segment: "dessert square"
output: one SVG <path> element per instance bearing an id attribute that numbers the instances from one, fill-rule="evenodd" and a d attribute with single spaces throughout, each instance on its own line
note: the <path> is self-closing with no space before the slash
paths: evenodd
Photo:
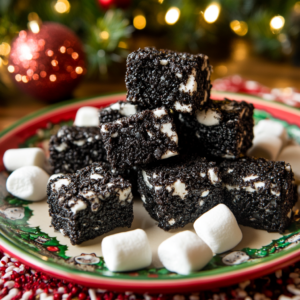
<path id="1" fill-rule="evenodd" d="M 105 152 L 100 134 L 100 129 L 97 127 L 87 127 L 67 126 L 63 126 L 57 133 L 50 138 L 49 149 L 50 156 L 49 161 L 52 173 L 72 173 L 95 162 L 105 161 Z"/>
<path id="2" fill-rule="evenodd" d="M 171 116 L 166 108 L 160 108 L 153 110 L 146 110 L 131 116 L 119 119 L 113 122 L 102 124 L 101 129 L 101 133 L 108 160 L 114 168 L 131 168 L 138 165 L 147 164 L 153 161 L 168 158 L 178 154 L 178 138 L 175 126 Z"/>
<path id="3" fill-rule="evenodd" d="M 176 122 L 181 148 L 192 147 L 205 156 L 212 156 L 226 158 L 238 158 L 241 154 L 245 154 L 252 145 L 254 120 L 253 122 L 253 105 L 249 103 L 243 102 L 233 101 L 226 99 L 222 101 L 210 100 L 202 110 L 196 111 L 195 115 L 191 116 L 186 114 L 179 114 Z"/>
<path id="4" fill-rule="evenodd" d="M 140 169 L 138 173 L 138 189 L 145 208 L 153 219 L 158 220 L 158 226 L 164 230 L 168 230 L 184 226 L 189 223 L 194 222 L 198 217 L 218 204 L 223 202 L 223 190 L 218 168 L 215 162 L 209 162 L 204 158 L 188 158 L 176 157 L 167 161 L 158 163 L 154 166 L 145 166 Z"/>
<path id="5" fill-rule="evenodd" d="M 234 214 L 239 224 L 269 231 L 270 232 L 276 231 L 283 233 L 290 223 L 292 215 L 292 209 L 297 200 L 297 195 L 295 187 L 293 183 L 293 173 L 290 164 L 280 161 L 276 162 L 272 161 L 268 161 L 262 158 L 257 159 L 246 157 L 234 161 L 228 160 L 224 161 L 220 166 L 221 174 L 224 187 L 224 202 Z"/>
<path id="6" fill-rule="evenodd" d="M 186 53 L 179 53 L 168 50 L 157 50 L 153 48 L 143 48 L 131 53 L 127 58 L 127 68 L 125 80 L 127 91 L 127 101 L 138 105 L 144 109 L 152 109 L 163 106 L 178 112 L 187 113 L 191 113 L 202 107 L 205 102 L 209 99 L 211 86 L 210 81 L 210 75 L 212 71 L 207 55 L 199 54 L 195 55 Z"/>
<path id="7" fill-rule="evenodd" d="M 61 175 L 49 181 L 47 188 L 49 211 L 52 226 L 64 235 L 69 237 L 72 244 L 79 244 L 87 240 L 97 237 L 118 227 L 130 227 L 133 220 L 133 197 L 131 191 L 131 185 L 129 181 L 125 180 L 120 176 L 112 173 L 109 164 L 103 163 L 93 163 L 92 165 L 82 169 L 72 174 Z"/>

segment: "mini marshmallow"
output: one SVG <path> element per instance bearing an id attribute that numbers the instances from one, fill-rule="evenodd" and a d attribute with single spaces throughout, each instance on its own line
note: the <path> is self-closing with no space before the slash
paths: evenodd
<path id="1" fill-rule="evenodd" d="M 83 127 L 92 126 L 98 127 L 99 125 L 99 110 L 96 108 L 87 106 L 85 107 L 81 107 L 77 112 L 73 126 L 79 126 Z"/>
<path id="2" fill-rule="evenodd" d="M 284 148 L 280 154 L 277 159 L 277 161 L 285 161 L 286 163 L 290 163 L 296 179 L 299 180 L 300 180 L 300 146 L 298 145 L 292 145 Z"/>
<path id="3" fill-rule="evenodd" d="M 261 135 L 275 136 L 281 139 L 284 145 L 288 139 L 287 131 L 286 130 L 284 126 L 280 123 L 272 120 L 266 119 L 267 120 L 262 120 L 258 122 L 258 123 L 254 128 L 254 135 L 255 137 Z"/>
<path id="4" fill-rule="evenodd" d="M 135 230 L 116 234 L 108 236 L 104 238 L 101 245 L 103 257 L 107 267 L 110 271 L 117 272 L 130 271 L 139 269 L 147 267 L 151 264 L 152 260 L 152 254 L 149 242 L 145 231 L 139 229 Z"/>
<path id="5" fill-rule="evenodd" d="M 38 167 L 34 166 L 26 166 L 18 169 L 13 172 L 8 178 L 6 184 L 7 191 L 13 195 L 24 200 L 36 201 L 41 200 L 45 198 L 47 194 L 47 184 L 49 179 L 49 175 L 42 169 Z"/>
<path id="6" fill-rule="evenodd" d="M 175 272 L 179 274 L 186 275 L 190 274 L 192 272 L 197 271 L 201 269 L 212 259 L 213 255 L 212 251 L 205 242 L 194 233 L 190 231 L 183 231 L 167 239 L 159 245 L 158 250 L 158 255 L 160 260 L 166 269 L 172 272 Z"/>
<path id="7" fill-rule="evenodd" d="M 270 135 L 259 135 L 254 137 L 253 141 L 253 145 L 247 152 L 248 156 L 251 156 L 259 158 L 266 158 L 264 159 L 275 161 L 279 153 L 282 146 L 282 141 L 279 137 Z"/>
<path id="8" fill-rule="evenodd" d="M 242 233 L 233 214 L 227 206 L 223 204 L 219 204 L 201 216 L 196 220 L 194 224 L 194 228 L 198 236 L 211 248 L 213 252 L 217 254 L 222 253 L 231 249 L 237 245 L 242 239 Z"/>
<path id="9" fill-rule="evenodd" d="M 3 161 L 5 168 L 9 171 L 13 171 L 19 168 L 26 166 L 32 166 L 43 167 L 46 160 L 45 154 L 44 153 L 42 149 L 34 147 L 35 148 L 28 148 L 10 149 L 5 152 L 3 157 Z"/>

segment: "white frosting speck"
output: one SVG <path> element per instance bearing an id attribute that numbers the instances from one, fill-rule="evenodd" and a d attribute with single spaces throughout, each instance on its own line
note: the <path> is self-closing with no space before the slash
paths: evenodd
<path id="1" fill-rule="evenodd" d="M 127 103 L 123 103 L 121 107 L 119 113 L 120 111 L 120 114 L 125 116 L 129 116 L 133 115 L 137 113 L 136 105 L 134 105 Z"/>
<path id="2" fill-rule="evenodd" d="M 124 201 L 128 198 L 131 193 L 131 188 L 129 187 L 122 190 L 120 189 L 115 190 L 117 191 L 119 195 L 119 199 L 120 201 Z"/>
<path id="3" fill-rule="evenodd" d="M 219 125 L 220 115 L 217 111 L 209 109 L 207 110 L 196 111 L 196 117 L 198 122 L 206 126 L 210 126 Z"/>
<path id="4" fill-rule="evenodd" d="M 183 200 L 188 193 L 187 189 L 186 191 L 186 187 L 185 183 L 182 183 L 178 178 L 174 183 L 166 187 L 167 190 L 170 191 L 171 191 L 173 187 L 174 190 L 172 194 L 173 196 L 178 195 Z"/>
<path id="5" fill-rule="evenodd" d="M 201 197 L 205 197 L 208 196 L 209 192 L 209 190 L 205 190 L 207 191 L 203 191 L 201 194 Z"/>
<path id="6" fill-rule="evenodd" d="M 250 175 L 248 176 L 243 178 L 244 181 L 249 181 L 257 178 L 260 176 L 254 175 Z"/>
<path id="7" fill-rule="evenodd" d="M 120 104 L 118 103 L 116 103 L 107 108 L 107 109 L 111 108 L 109 109 L 116 110 L 120 110 Z"/>
<path id="8" fill-rule="evenodd" d="M 146 198 L 143 194 L 141 197 L 141 199 L 145 204 L 146 202 Z"/>
<path id="9" fill-rule="evenodd" d="M 54 147 L 57 151 L 61 152 L 66 150 L 68 146 L 67 145 L 64 141 L 63 143 L 62 143 L 59 145 L 55 145 Z"/>
<path id="10" fill-rule="evenodd" d="M 87 142 L 84 140 L 80 140 L 76 141 L 73 141 L 72 143 L 78 146 L 81 146 L 85 144 Z"/>
<path id="11" fill-rule="evenodd" d="M 153 115 L 154 113 L 155 117 L 160 118 L 165 115 L 167 115 L 166 109 L 162 108 L 158 108 L 158 109 L 153 110 Z"/>
<path id="12" fill-rule="evenodd" d="M 142 170 L 142 174 L 145 184 L 150 188 L 154 187 L 150 184 L 150 183 L 148 179 L 149 177 L 144 170 Z"/>
<path id="13" fill-rule="evenodd" d="M 118 132 L 116 132 L 112 134 L 111 135 L 112 138 L 116 138 L 118 136 Z"/>
<path id="14" fill-rule="evenodd" d="M 101 132 L 105 132 L 103 133 L 108 132 L 106 125 L 102 125 L 101 128 Z"/>
<path id="15" fill-rule="evenodd" d="M 170 225 L 174 225 L 175 223 L 175 219 L 173 218 L 168 221 L 168 222 Z"/>
<path id="16" fill-rule="evenodd" d="M 153 135 L 152 132 L 148 130 L 146 130 L 148 135 L 150 136 L 150 139 Z"/>
<path id="17" fill-rule="evenodd" d="M 208 169 L 208 175 L 212 184 L 214 184 L 218 182 L 219 180 L 219 178 L 217 174 L 216 174 L 214 169 L 213 168 L 209 168 L 211 169 Z"/>
<path id="18" fill-rule="evenodd" d="M 186 93 L 190 93 L 188 94 L 192 95 L 194 91 L 197 91 L 197 84 L 195 76 L 196 76 L 196 71 L 194 67 L 192 70 L 192 72 L 188 77 L 188 79 L 185 85 L 183 84 L 185 83 L 181 83 L 179 87 L 179 91 L 185 92 Z"/>
<path id="19" fill-rule="evenodd" d="M 200 200 L 199 203 L 200 206 L 203 206 L 205 202 L 204 200 Z"/>
<path id="20" fill-rule="evenodd" d="M 177 144 L 178 144 L 178 136 L 176 132 L 172 130 L 172 124 L 170 123 L 166 123 L 162 124 L 160 131 L 168 136 L 173 141 Z"/>
<path id="21" fill-rule="evenodd" d="M 191 104 L 185 105 L 187 104 L 181 104 L 178 100 L 177 102 L 176 100 L 175 105 L 174 107 L 176 111 L 179 111 L 184 113 L 191 112 L 192 110 L 192 106 Z"/>
<path id="22" fill-rule="evenodd" d="M 168 60 L 164 59 L 162 60 L 160 60 L 160 64 L 163 65 L 167 65 L 168 64 Z"/>
<path id="23" fill-rule="evenodd" d="M 87 208 L 87 204 L 83 201 L 81 200 L 77 200 L 77 202 L 71 207 L 71 211 L 75 214 L 79 211 L 83 210 Z M 69 200 L 69 204 L 70 206 L 70 202 Z"/>
<path id="24" fill-rule="evenodd" d="M 161 157 L 161 159 L 166 159 L 170 157 L 178 155 L 178 152 L 174 151 L 176 152 L 173 152 L 169 150 L 167 150 Z"/>
<path id="25" fill-rule="evenodd" d="M 182 74 L 181 73 L 177 73 L 175 74 L 178 78 L 182 78 Z"/>
<path id="26" fill-rule="evenodd" d="M 95 179 L 96 180 L 101 179 L 104 177 L 102 175 L 94 173 L 95 174 L 91 174 L 90 179 Z"/>
<path id="27" fill-rule="evenodd" d="M 204 178 L 205 176 L 206 178 L 206 173 L 203 172 L 203 174 L 201 171 L 200 176 Z"/>
<path id="28" fill-rule="evenodd" d="M 71 182 L 72 181 L 68 178 L 63 178 L 65 179 L 60 179 L 57 181 L 53 183 L 52 184 L 51 186 L 52 190 L 56 190 L 58 193 L 60 189 L 62 186 L 68 186 Z"/>

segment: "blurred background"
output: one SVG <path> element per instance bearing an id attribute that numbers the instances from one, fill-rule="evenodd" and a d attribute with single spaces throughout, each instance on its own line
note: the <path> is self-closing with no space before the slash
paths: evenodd
<path id="1" fill-rule="evenodd" d="M 238 92 L 249 92 L 263 97 L 268 100 L 280 99 L 296 106 L 300 106 L 300 1 L 290 0 L 222 0 L 216 1 L 204 0 L 44 0 L 0 0 L 0 130 L 6 127 L 19 118 L 33 111 L 58 101 L 94 96 L 99 94 L 125 91 L 124 79 L 126 68 L 126 57 L 130 52 L 142 47 L 150 46 L 194 53 L 204 53 L 209 56 L 214 72 L 212 76 L 214 89 Z"/>

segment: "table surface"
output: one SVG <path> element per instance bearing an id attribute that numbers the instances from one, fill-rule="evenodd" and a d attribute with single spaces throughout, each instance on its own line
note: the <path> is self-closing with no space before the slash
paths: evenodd
<path id="1" fill-rule="evenodd" d="M 238 74 L 247 79 L 257 81 L 262 84 L 272 88 L 276 88 L 294 87 L 300 90 L 300 67 L 293 66 L 287 62 L 283 63 L 270 61 L 268 59 L 255 56 L 251 53 L 250 46 L 242 40 L 236 40 L 232 45 L 232 51 L 228 58 L 221 60 L 217 58 L 210 58 L 210 62 L 214 67 L 214 72 L 212 75 L 212 80 L 225 76 Z M 12 124 L 22 117 L 37 110 L 45 107 L 49 104 L 34 99 L 21 93 L 16 94 L 0 101 L 0 131 Z M 90 82 L 86 80 L 79 85 L 74 92 L 74 99 L 97 96 L 102 94 L 109 93 L 125 92 L 126 88 L 124 83 L 125 69 L 123 65 L 108 78 Z"/>

